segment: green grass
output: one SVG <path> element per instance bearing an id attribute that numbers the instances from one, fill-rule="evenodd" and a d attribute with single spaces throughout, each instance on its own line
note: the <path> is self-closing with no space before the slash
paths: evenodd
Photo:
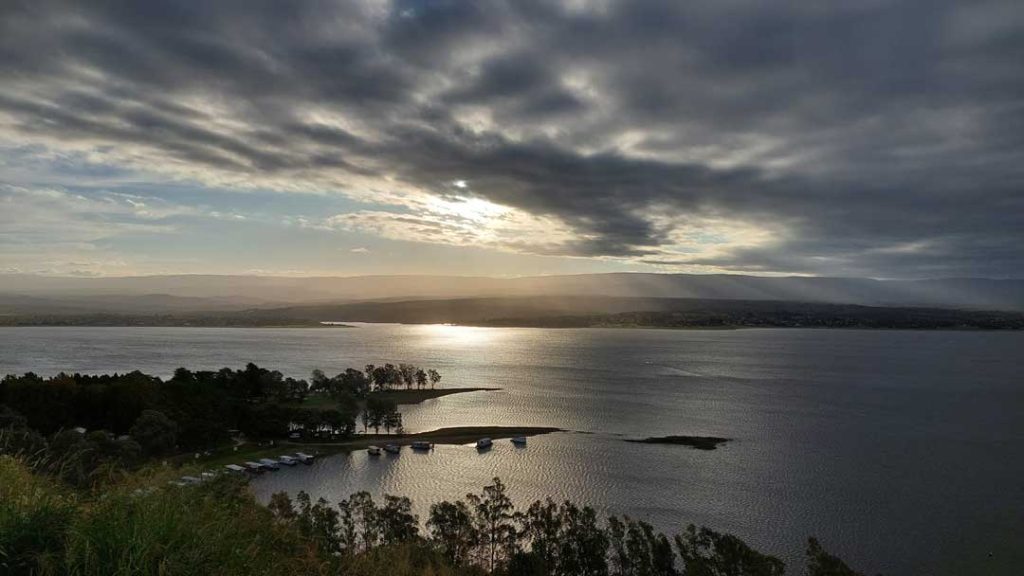
<path id="1" fill-rule="evenodd" d="M 21 463 L 9 457 L 0 457 L 0 575 L 134 576 L 139 575 L 184 576 L 215 574 L 224 576 L 321 574 L 326 564 L 292 526 L 276 522 L 270 510 L 258 504 L 240 480 L 225 477 L 198 487 L 168 487 L 171 471 L 151 469 L 133 476 L 127 481 L 106 487 L 101 495 L 74 494 L 44 478 L 32 475 Z"/>

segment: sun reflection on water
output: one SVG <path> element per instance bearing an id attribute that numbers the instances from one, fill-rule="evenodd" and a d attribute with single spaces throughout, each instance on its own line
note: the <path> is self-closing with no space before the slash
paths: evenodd
<path id="1" fill-rule="evenodd" d="M 417 327 L 423 337 L 431 339 L 434 345 L 445 345 L 468 346 L 479 345 L 491 342 L 499 335 L 501 329 L 445 324 L 435 324 L 431 325 L 424 325 Z"/>

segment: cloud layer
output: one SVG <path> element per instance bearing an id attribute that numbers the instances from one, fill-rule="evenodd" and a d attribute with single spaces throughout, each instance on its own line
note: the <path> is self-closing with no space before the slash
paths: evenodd
<path id="1" fill-rule="evenodd" d="M 318 218 L 307 225 L 407 240 L 540 254 L 612 259 L 676 269 L 901 277 L 1024 276 L 1024 12 L 1018 1 L 967 2 L 665 2 L 658 0 L 547 2 L 382 1 L 64 2 L 6 2 L 0 10 L 0 147 L 23 161 L 0 162 L 0 177 L 23 184 L 29 161 L 70 155 L 88 165 L 144 174 L 151 181 L 195 182 L 211 188 L 345 195 L 367 208 Z"/>

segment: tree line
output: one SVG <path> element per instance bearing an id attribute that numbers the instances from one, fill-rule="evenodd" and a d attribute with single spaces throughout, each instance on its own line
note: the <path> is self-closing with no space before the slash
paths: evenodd
<path id="1" fill-rule="evenodd" d="M 7 376 L 0 381 L 0 453 L 36 454 L 61 463 L 61 474 L 81 484 L 108 467 L 132 468 L 150 459 L 204 449 L 229 442 L 233 430 L 253 439 L 284 438 L 296 432 L 306 437 L 345 438 L 355 433 L 360 422 L 364 431 L 403 432 L 402 416 L 393 400 L 373 394 L 402 387 L 436 386 L 442 377 L 435 369 L 426 370 L 410 364 L 367 366 L 365 371 L 350 369 L 331 377 L 316 369 L 310 381 L 295 379 L 250 363 L 243 368 L 199 372 L 180 367 L 166 380 L 137 371 L 108 375 L 60 374 L 46 379 L 33 373 Z M 311 406 L 305 402 L 310 394 L 326 394 L 331 401 L 326 405 Z"/>
<path id="2" fill-rule="evenodd" d="M 785 563 L 778 558 L 753 549 L 736 536 L 692 525 L 671 538 L 655 530 L 650 524 L 627 517 L 612 516 L 602 523 L 593 508 L 568 502 L 536 501 L 523 510 L 516 509 L 503 483 L 497 478 L 480 492 L 455 501 L 444 501 L 431 505 L 424 532 L 408 498 L 386 495 L 378 505 L 368 492 L 359 492 L 333 506 L 323 498 L 313 502 L 307 493 L 301 491 L 294 500 L 285 492 L 274 493 L 268 506 L 279 522 L 296 528 L 308 540 L 342 567 L 341 573 L 365 573 L 367 560 L 380 551 L 402 546 L 422 547 L 438 554 L 455 573 L 519 576 L 779 576 L 785 574 Z M 807 544 L 807 574 L 811 576 L 858 576 L 843 561 L 825 551 L 814 537 Z"/>
<path id="3" fill-rule="evenodd" d="M 328 377 L 320 370 L 313 370 L 310 388 L 312 392 L 323 392 L 333 396 L 347 393 L 363 398 L 375 390 L 381 392 L 404 388 L 408 390 L 413 389 L 425 389 L 428 383 L 432 389 L 442 380 L 441 374 L 436 369 L 424 369 L 413 364 L 401 363 L 397 365 L 387 363 L 381 366 L 367 364 L 362 371 L 353 368 L 349 368 L 333 377 Z"/>

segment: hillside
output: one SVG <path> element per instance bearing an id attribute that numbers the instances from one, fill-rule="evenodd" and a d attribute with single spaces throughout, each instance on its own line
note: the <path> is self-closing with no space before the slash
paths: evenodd
<path id="1" fill-rule="evenodd" d="M 56 304 L 71 299 L 92 300 L 93 312 L 105 311 L 97 300 L 114 297 L 168 297 L 201 299 L 193 302 L 196 310 L 224 309 L 270 305 L 330 303 L 376 300 L 396 300 L 579 295 L 612 297 L 790 301 L 885 306 L 915 306 L 1010 310 L 1024 310 L 1024 280 L 970 279 L 886 280 L 849 278 L 625 273 L 504 278 L 456 276 L 401 276 L 301 277 L 188 275 L 90 278 L 37 276 L 18 274 L 0 275 L 0 295 L 29 296 Z M 220 303 L 212 307 L 200 300 Z"/>
<path id="2" fill-rule="evenodd" d="M 33 314 L 0 316 L 0 325 L 167 326 L 232 326 L 236 327 L 321 326 L 323 322 L 354 323 L 455 324 L 485 326 L 562 327 L 659 327 L 682 328 L 755 327 L 846 327 L 921 329 L 1024 329 L 1024 313 L 911 307 L 882 307 L 785 301 L 596 297 L 551 297 L 478 298 L 355 303 L 281 307 L 238 311 L 150 314 Z"/>

